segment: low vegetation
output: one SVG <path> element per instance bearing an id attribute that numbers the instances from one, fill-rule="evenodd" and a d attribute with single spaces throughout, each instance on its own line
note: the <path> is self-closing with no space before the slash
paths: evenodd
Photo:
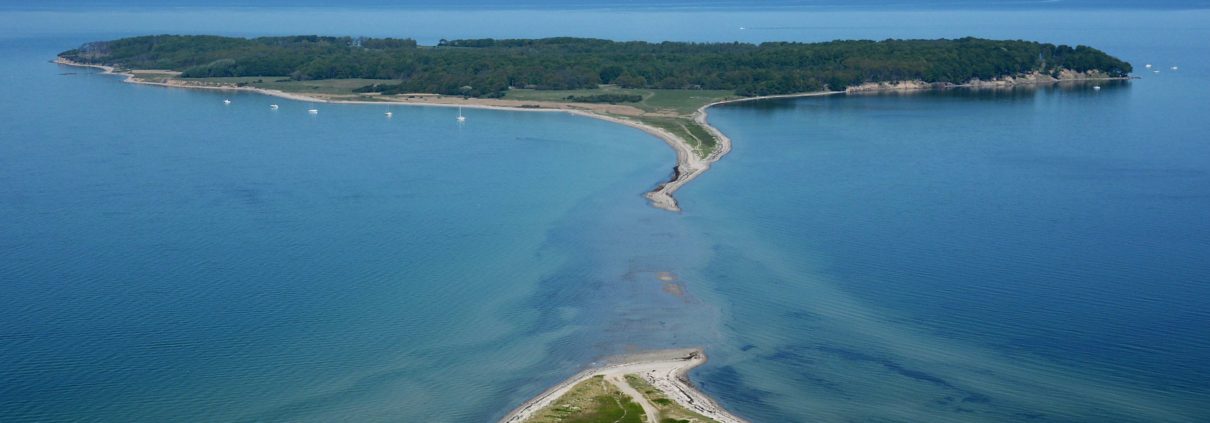
<path id="1" fill-rule="evenodd" d="M 597 87 L 573 90 L 546 90 L 515 88 L 509 89 L 504 96 L 504 100 L 570 102 L 568 96 L 580 98 L 601 95 L 620 95 L 641 97 L 640 101 L 624 103 L 646 112 L 668 115 L 690 115 L 704 105 L 722 100 L 741 97 L 731 91 L 721 90 L 689 90 L 623 88 L 616 85 L 601 85 Z"/>
<path id="2" fill-rule="evenodd" d="M 644 413 L 640 405 L 632 401 L 630 397 L 621 392 L 613 385 L 605 380 L 603 376 L 597 375 L 578 384 L 552 404 L 536 413 L 528 422 L 539 423 L 644 423 Z"/>
<path id="3" fill-rule="evenodd" d="M 636 103 L 643 100 L 643 96 L 635 94 L 594 94 L 590 95 L 569 95 L 563 99 L 570 102 L 593 103 L 607 103 L 611 104 L 624 103 Z"/>
<path id="4" fill-rule="evenodd" d="M 644 124 L 664 130 L 687 142 L 700 156 L 704 157 L 714 151 L 718 141 L 709 131 L 692 119 L 679 116 L 671 116 L 673 117 L 644 115 L 633 118 Z"/>
<path id="5" fill-rule="evenodd" d="M 689 410 L 667 397 L 664 393 L 636 375 L 631 374 L 625 376 L 626 382 L 632 387 L 646 397 L 646 399 L 658 409 L 659 413 L 660 423 L 702 423 L 715 422 L 715 420 Z"/>

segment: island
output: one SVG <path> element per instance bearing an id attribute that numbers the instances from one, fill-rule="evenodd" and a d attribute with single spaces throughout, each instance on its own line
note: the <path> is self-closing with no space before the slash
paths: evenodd
<path id="1" fill-rule="evenodd" d="M 60 53 L 56 61 L 64 65 L 91 66 L 126 75 L 128 82 L 190 88 L 246 90 L 311 102 L 369 102 L 408 105 L 448 106 L 567 112 L 636 127 L 662 139 L 678 153 L 670 178 L 645 194 L 653 206 L 672 211 L 681 210 L 673 194 L 729 152 L 732 141 L 707 123 L 707 109 L 714 105 L 768 98 L 838 94 L 867 91 L 1050 84 L 1066 81 L 1129 78 L 1131 65 L 1092 47 L 1059 45 L 1021 40 L 992 40 L 973 38 L 925 40 L 845 40 L 826 42 L 711 43 L 620 41 L 580 38 L 442 40 L 435 45 L 421 45 L 412 39 L 320 36 L 315 35 L 247 38 L 198 35 L 153 35 L 94 42 Z"/>

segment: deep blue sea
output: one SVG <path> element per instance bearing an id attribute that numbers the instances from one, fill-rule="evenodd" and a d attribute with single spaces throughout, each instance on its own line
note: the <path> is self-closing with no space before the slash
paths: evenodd
<path id="1" fill-rule="evenodd" d="M 703 346 L 712 360 L 690 377 L 729 409 L 754 421 L 1210 421 L 1210 118 L 1210 14 L 1195 2 L 1103 9 L 1086 1 L 975 7 L 973 2 L 919 5 L 867 2 L 849 8 L 790 2 L 751 10 L 731 4 L 637 6 L 624 2 L 560 8 L 395 8 L 369 3 L 354 8 L 148 7 L 132 3 L 76 9 L 71 1 L 0 10 L 0 213 L 0 421 L 330 421 L 487 422 L 602 356 L 651 348 Z M 249 94 L 195 91 L 125 84 L 115 77 L 49 63 L 56 53 L 98 39 L 164 32 L 251 35 L 307 33 L 412 37 L 429 44 L 441 38 L 573 36 L 653 40 L 734 41 L 918 38 L 976 36 L 1091 45 L 1132 62 L 1140 79 L 1093 90 L 1090 85 L 809 98 L 730 105 L 711 109 L 710 120 L 734 140 L 733 153 L 679 193 L 684 214 L 649 208 L 641 195 L 669 173 L 675 154 L 659 140 L 634 129 L 566 114 L 469 110 L 462 126 L 448 107 L 396 107 L 388 120 L 383 106 L 311 104 Z"/>

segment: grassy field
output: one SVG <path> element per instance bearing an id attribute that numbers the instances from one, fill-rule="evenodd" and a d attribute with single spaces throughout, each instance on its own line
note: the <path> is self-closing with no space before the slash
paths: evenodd
<path id="1" fill-rule="evenodd" d="M 645 124 L 663 129 L 688 142 L 698 154 L 704 157 L 712 152 L 717 144 L 717 140 L 704 128 L 692 119 L 681 117 L 641 116 L 633 118 Z"/>
<path id="2" fill-rule="evenodd" d="M 692 114 L 704 105 L 718 101 L 738 97 L 732 91 L 712 90 L 673 90 L 627 89 L 603 85 L 600 89 L 551 91 L 547 90 L 513 89 L 506 94 L 505 99 L 536 101 L 565 101 L 567 96 L 586 96 L 598 94 L 616 94 L 639 95 L 644 99 L 640 102 L 619 104 L 631 105 L 650 113 L 660 113 L 660 115 L 646 115 L 634 117 L 622 117 L 633 119 L 645 124 L 663 129 L 688 142 L 700 156 L 704 157 L 713 152 L 717 145 L 717 141 L 711 133 L 691 118 Z"/>
<path id="3" fill-rule="evenodd" d="M 691 114 L 703 105 L 724 99 L 738 97 L 732 91 L 718 90 L 669 90 L 647 89 L 626 89 L 613 86 L 603 86 L 598 89 L 570 90 L 554 90 L 512 89 L 507 92 L 505 99 L 528 101 L 565 101 L 566 96 L 586 96 L 600 94 L 622 94 L 639 95 L 643 97 L 642 102 L 632 103 L 618 103 L 634 106 L 648 112 L 672 112 L 683 115 Z"/>
<path id="4" fill-rule="evenodd" d="M 628 384 L 643 395 L 653 404 L 659 409 L 659 423 L 711 423 L 716 421 L 702 415 L 689 410 L 672 400 L 667 398 L 661 391 L 651 385 L 641 378 L 635 375 L 626 375 L 625 378 Z"/>
<path id="5" fill-rule="evenodd" d="M 159 82 L 161 83 L 176 76 L 176 74 L 172 73 L 146 72 L 141 72 L 137 74 L 137 78 L 143 80 L 151 82 Z"/>
<path id="6" fill-rule="evenodd" d="M 537 423 L 642 423 L 644 414 L 641 406 L 633 401 L 599 375 L 580 383 L 549 406 L 536 413 L 528 422 Z"/>

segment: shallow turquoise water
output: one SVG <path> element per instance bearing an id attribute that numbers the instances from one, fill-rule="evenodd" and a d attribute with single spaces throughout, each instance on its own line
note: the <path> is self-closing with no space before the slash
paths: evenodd
<path id="1" fill-rule="evenodd" d="M 1202 405 L 1210 399 L 1209 228 L 1210 147 L 1204 106 L 1210 84 L 1205 12 L 894 12 L 482 11 L 448 21 L 452 11 L 282 11 L 273 27 L 251 26 L 259 11 L 4 12 L 0 76 L 0 285 L 0 421 L 333 421 L 490 421 L 601 355 L 645 348 L 704 345 L 713 359 L 692 378 L 729 408 L 756 421 L 853 420 L 973 421 L 1196 421 L 1210 418 Z M 710 119 L 736 141 L 733 154 L 681 192 L 684 215 L 650 209 L 639 195 L 667 175 L 674 155 L 662 142 L 630 128 L 563 114 L 472 111 L 463 127 L 444 108 L 396 108 L 388 121 L 381 106 L 319 105 L 319 116 L 306 115 L 307 104 L 253 95 L 175 90 L 121 84 L 116 78 L 45 63 L 56 52 L 89 40 L 143 32 L 293 33 L 308 32 L 401 34 L 397 22 L 410 16 L 421 41 L 443 37 L 577 35 L 623 38 L 730 40 L 919 37 L 973 35 L 1089 43 L 1133 62 L 1159 64 L 1166 72 L 1094 92 L 1086 86 L 1057 90 L 815 98 L 722 107 Z M 558 17 L 516 29 L 506 21 L 532 12 Z M 671 287 L 656 279 L 659 271 L 679 276 Z M 755 30 L 726 29 L 739 21 Z"/>

